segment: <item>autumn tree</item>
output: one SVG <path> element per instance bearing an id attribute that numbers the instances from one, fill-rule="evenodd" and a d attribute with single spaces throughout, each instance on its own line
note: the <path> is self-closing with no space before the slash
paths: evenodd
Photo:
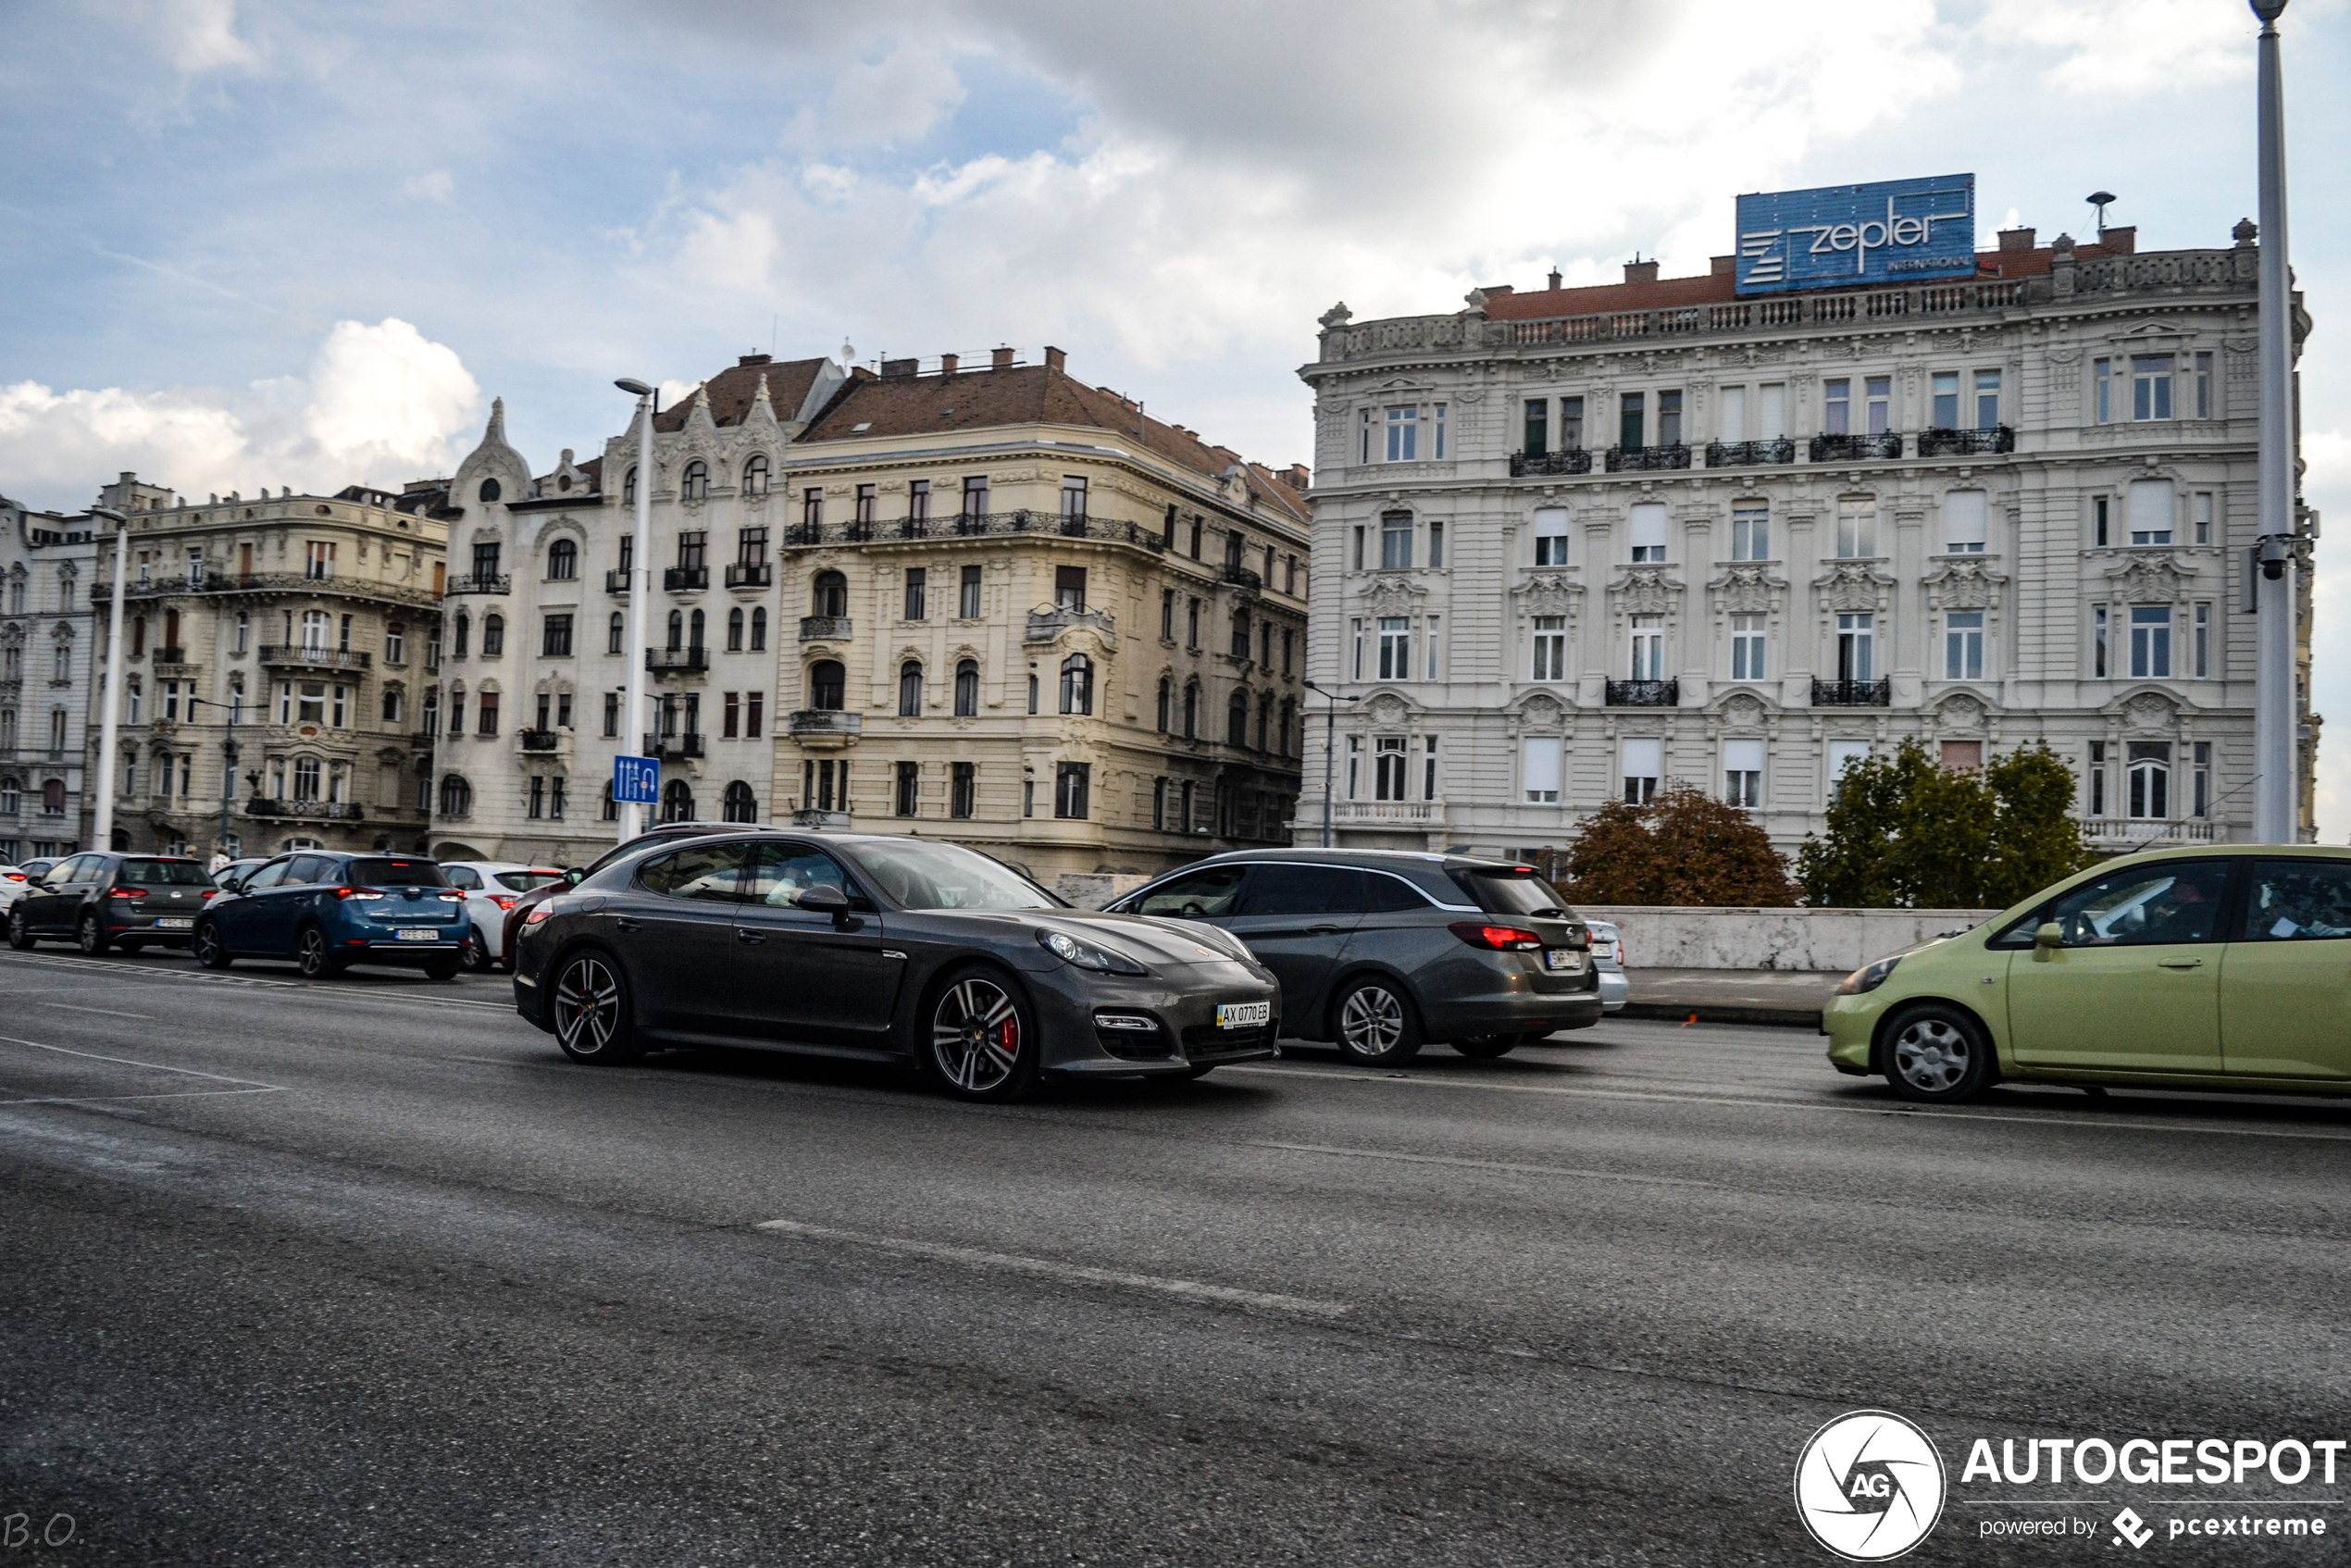
<path id="1" fill-rule="evenodd" d="M 2076 784 L 2070 767 L 2043 743 L 2012 751 L 1980 769 L 1946 769 L 1914 739 L 1891 753 L 1849 763 L 1840 777 L 1826 813 L 1825 834 L 1808 837 L 1797 859 L 1807 904 L 1836 907 L 2002 908 L 2089 863 L 2071 814 Z"/>
<path id="2" fill-rule="evenodd" d="M 1711 798 L 1695 787 L 1675 784 L 1644 805 L 1612 802 L 1584 820 L 1574 841 L 1559 859 L 1554 876 L 1562 894 L 1574 902 L 1606 905 L 1788 906 L 1797 902 L 1785 863 L 1749 813 Z"/>

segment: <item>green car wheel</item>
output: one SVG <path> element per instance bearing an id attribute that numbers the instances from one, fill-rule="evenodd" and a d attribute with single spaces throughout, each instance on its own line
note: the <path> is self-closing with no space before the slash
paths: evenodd
<path id="1" fill-rule="evenodd" d="M 1956 1103 L 1976 1098 L 1995 1078 L 1992 1047 L 1979 1023 L 1963 1010 L 1943 1003 L 1929 1002 L 1905 1008 L 1889 1020 L 1882 1036 L 1880 1068 L 1901 1098 L 1918 1102 Z"/>

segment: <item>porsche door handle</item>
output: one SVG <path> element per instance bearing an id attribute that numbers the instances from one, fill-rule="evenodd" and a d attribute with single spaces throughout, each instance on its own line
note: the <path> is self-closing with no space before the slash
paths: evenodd
<path id="1" fill-rule="evenodd" d="M 1341 934 L 1343 928 L 1336 926 L 1316 926 L 1306 928 L 1305 934 L 1311 936 L 1322 936 Z"/>
<path id="2" fill-rule="evenodd" d="M 739 944 L 747 945 L 763 945 L 767 939 L 762 932 L 740 927 L 735 930 L 735 938 Z"/>
<path id="3" fill-rule="evenodd" d="M 639 932 L 642 927 L 641 920 L 625 917 L 616 919 L 615 929 L 624 933 Z"/>

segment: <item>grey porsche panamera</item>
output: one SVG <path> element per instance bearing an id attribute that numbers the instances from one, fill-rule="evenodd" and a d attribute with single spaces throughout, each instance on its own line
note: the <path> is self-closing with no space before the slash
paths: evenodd
<path id="1" fill-rule="evenodd" d="M 1018 1100 L 1048 1077 L 1199 1076 L 1220 1064 L 1275 1055 L 1280 986 L 1236 936 L 1191 921 L 1078 911 L 997 860 L 948 841 L 899 836 L 747 830 L 735 834 L 647 844 L 531 910 L 515 942 L 516 1010 L 580 1063 L 622 1063 L 650 1049 L 681 1046 L 760 1047 L 917 1067 L 952 1094 L 976 1100 Z"/>

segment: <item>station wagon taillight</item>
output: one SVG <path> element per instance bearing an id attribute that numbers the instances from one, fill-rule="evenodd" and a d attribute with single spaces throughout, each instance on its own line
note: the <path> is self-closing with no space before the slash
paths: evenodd
<path id="1" fill-rule="evenodd" d="M 1542 940 L 1536 932 L 1522 927 L 1474 922 L 1457 922 L 1449 927 L 1456 936 L 1469 945 L 1492 951 L 1539 951 L 1543 945 Z"/>

